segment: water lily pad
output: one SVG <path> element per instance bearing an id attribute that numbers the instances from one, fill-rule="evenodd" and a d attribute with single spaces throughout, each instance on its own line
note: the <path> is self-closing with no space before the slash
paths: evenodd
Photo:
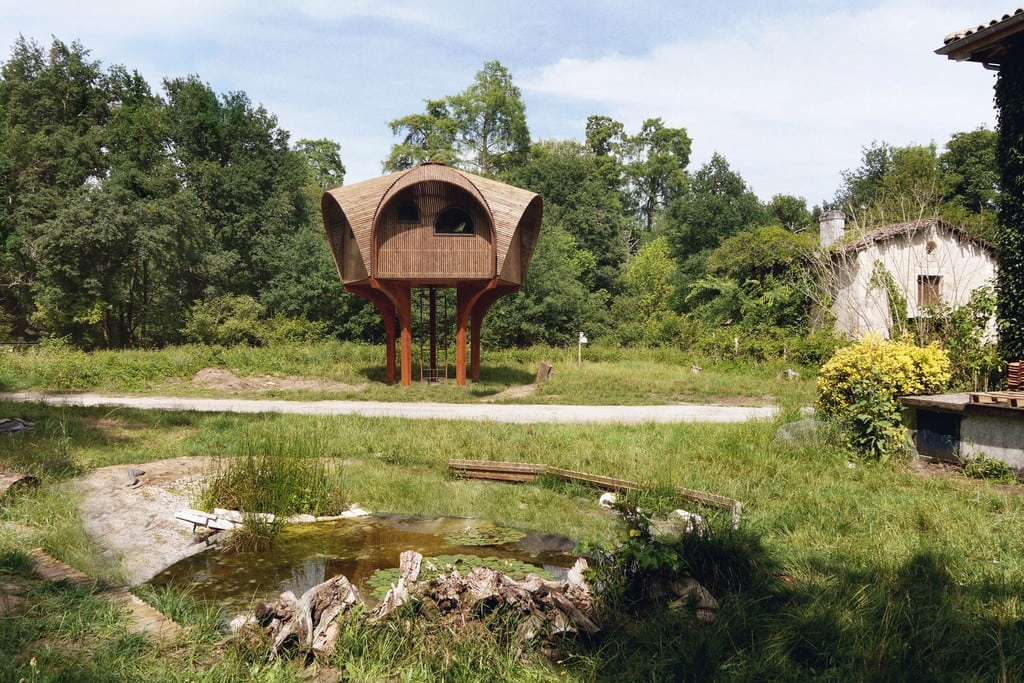
<path id="1" fill-rule="evenodd" d="M 445 540 L 453 545 L 472 546 L 487 546 L 502 545 L 518 541 L 527 535 L 523 532 L 513 528 L 498 526 L 468 526 L 464 528 L 444 535 Z"/>

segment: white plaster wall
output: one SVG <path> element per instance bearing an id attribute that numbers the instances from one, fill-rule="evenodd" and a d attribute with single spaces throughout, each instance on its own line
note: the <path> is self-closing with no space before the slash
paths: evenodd
<path id="1" fill-rule="evenodd" d="M 885 266 L 906 299 L 908 316 L 912 318 L 919 315 L 917 279 L 919 275 L 937 275 L 941 277 L 941 298 L 946 304 L 956 307 L 966 304 L 975 288 L 995 283 L 995 262 L 986 250 L 971 242 L 959 240 L 949 231 L 933 226 L 909 235 L 901 235 L 868 245 L 846 261 L 849 266 L 836 273 L 833 299 L 837 330 L 853 337 L 873 330 L 888 336 L 890 323 L 887 297 L 881 288 L 869 287 L 876 261 Z"/>

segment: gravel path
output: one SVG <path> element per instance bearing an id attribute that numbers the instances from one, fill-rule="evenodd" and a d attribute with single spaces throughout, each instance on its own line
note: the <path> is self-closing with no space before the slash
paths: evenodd
<path id="1" fill-rule="evenodd" d="M 359 415 L 369 417 L 396 417 L 403 418 L 489 421 L 515 423 L 616 423 L 741 422 L 753 419 L 770 419 L 778 413 L 776 406 L 750 407 L 688 404 L 647 406 L 589 406 L 569 405 L 410 403 L 367 401 L 301 401 L 124 396 L 119 397 L 88 393 L 76 394 L 54 394 L 35 392 L 0 393 L 0 398 L 7 400 L 45 403 L 51 405 L 121 407 L 129 408 L 208 412 L 256 413 L 290 413 L 320 415 Z"/>

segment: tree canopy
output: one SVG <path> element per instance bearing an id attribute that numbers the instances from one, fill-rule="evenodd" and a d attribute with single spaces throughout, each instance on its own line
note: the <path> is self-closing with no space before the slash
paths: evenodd
<path id="1" fill-rule="evenodd" d="M 217 93 L 197 75 L 168 77 L 155 88 L 127 66 L 103 67 L 82 44 L 17 40 L 0 74 L 0 337 L 65 337 L 81 348 L 163 345 L 188 339 L 219 343 L 328 335 L 379 342 L 383 330 L 373 305 L 343 290 L 325 240 L 318 208 L 322 191 L 343 185 L 346 171 L 340 144 L 324 137 L 292 141 L 274 115 L 241 91 Z M 803 289 L 807 253 L 813 250 L 819 210 L 797 195 L 780 193 L 763 203 L 720 153 L 690 171 L 690 134 L 652 113 L 635 129 L 602 113 L 587 117 L 578 139 L 531 140 L 522 94 L 504 64 L 487 60 L 463 91 L 426 100 L 423 111 L 399 116 L 387 124 L 396 140 L 382 166 L 394 172 L 428 161 L 442 162 L 538 192 L 544 199 L 544 227 L 521 292 L 496 303 L 483 330 L 492 344 L 572 343 L 579 331 L 610 343 L 688 346 L 734 355 L 745 338 L 749 353 L 771 354 L 794 348 L 793 338 L 810 338 L 812 307 Z M 921 217 L 942 216 L 988 239 L 995 239 L 995 211 L 1015 211 L 999 186 L 1009 181 L 996 172 L 996 153 L 1011 159 L 1015 144 L 983 129 L 954 133 L 945 147 L 874 142 L 864 148 L 861 166 L 845 173 L 832 203 L 863 227 Z M 1004 284 L 1000 300 L 1004 315 L 1015 314 Z"/>

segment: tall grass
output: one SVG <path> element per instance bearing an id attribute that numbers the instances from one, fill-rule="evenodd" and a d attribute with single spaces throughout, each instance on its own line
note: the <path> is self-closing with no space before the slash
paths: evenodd
<path id="1" fill-rule="evenodd" d="M 95 391 L 185 395 L 220 395 L 238 393 L 233 389 L 191 386 L 192 376 L 206 367 L 224 368 L 241 377 L 294 377 L 332 382 L 318 388 L 284 389 L 271 385 L 245 393 L 277 398 L 409 401 L 472 402 L 496 396 L 508 388 L 532 384 L 538 364 L 543 361 L 555 363 L 555 378 L 538 384 L 530 396 L 497 398 L 502 401 L 571 404 L 645 404 L 728 401 L 745 405 L 794 400 L 806 405 L 813 401 L 813 384 L 807 378 L 793 382 L 776 378 L 787 365 L 782 361 L 747 363 L 738 369 L 733 361 L 706 358 L 672 349 L 587 348 L 582 365 L 577 363 L 576 349 L 543 347 L 484 352 L 481 381 L 462 388 L 454 385 L 454 367 L 449 367 L 450 382 L 434 385 L 416 383 L 411 387 L 385 385 L 383 347 L 349 343 L 327 342 L 317 344 L 227 348 L 195 345 L 149 350 L 81 352 L 56 343 L 0 356 L 0 389 L 13 390 Z M 697 375 L 690 371 L 693 366 L 704 368 Z M 801 368 L 808 377 L 814 371 Z"/>
<path id="2" fill-rule="evenodd" d="M 738 534 L 717 521 L 709 540 L 690 540 L 688 570 L 710 587 L 721 604 L 714 624 L 698 624 L 690 612 L 655 604 L 606 614 L 600 641 L 565 640 L 552 653 L 510 642 L 506 623 L 486 623 L 476 632 L 459 631 L 443 622 L 402 617 L 375 625 L 346 624 L 340 649 L 329 663 L 355 680 L 547 680 L 1001 680 L 1024 680 L 1024 505 L 1020 490 L 955 476 L 923 476 L 913 464 L 869 465 L 854 459 L 827 433 L 809 434 L 794 442 L 775 442 L 778 423 L 647 425 L 526 425 L 334 417 L 116 413 L 0 404 L 7 411 L 24 409 L 40 424 L 65 424 L 0 440 L 0 467 L 24 466 L 65 448 L 78 468 L 190 454 L 215 456 L 225 472 L 229 461 L 241 463 L 256 478 L 266 468 L 285 471 L 295 463 L 340 464 L 338 499 L 381 512 L 488 517 L 506 525 L 569 536 L 593 544 L 613 547 L 623 532 L 616 519 L 596 506 L 596 492 L 584 487 L 463 481 L 448 475 L 449 457 L 539 462 L 651 484 L 650 510 L 667 509 L 666 490 L 679 485 L 741 499 L 745 509 Z M 229 648 L 218 661 L 209 660 L 207 641 L 188 641 L 168 660 L 122 654 L 142 649 L 134 639 L 112 635 L 124 626 L 116 616 L 100 618 L 98 628 L 78 626 L 70 656 L 49 645 L 69 637 L 58 619 L 0 620 L 0 647 L 14 655 L 0 665 L 0 676 L 26 677 L 33 652 L 51 680 L 89 680 L 103 665 L 131 680 L 287 680 L 296 670 Z M 41 489 L 0 510 L 0 519 L 30 526 L 30 537 L 0 529 L 0 573 L 18 573 L 25 552 L 39 543 L 81 567 L 95 551 L 84 541 L 71 553 L 65 543 L 77 535 L 74 507 L 61 483 L 67 475 L 43 472 Z M 40 593 L 46 609 L 63 616 L 83 604 L 76 595 Z"/>
<path id="3" fill-rule="evenodd" d="M 198 505 L 207 511 L 217 507 L 241 511 L 245 517 L 244 526 L 231 536 L 232 543 L 239 549 L 258 549 L 267 545 L 283 528 L 284 516 L 294 514 L 328 515 L 340 513 L 348 507 L 343 481 L 343 467 L 341 462 L 325 458 L 326 445 L 319 432 L 302 423 L 295 423 L 296 429 L 270 432 L 256 424 L 245 428 L 245 433 L 236 441 L 239 456 L 218 458 L 199 495 Z M 267 514 L 277 517 L 272 520 L 262 516 Z"/>

